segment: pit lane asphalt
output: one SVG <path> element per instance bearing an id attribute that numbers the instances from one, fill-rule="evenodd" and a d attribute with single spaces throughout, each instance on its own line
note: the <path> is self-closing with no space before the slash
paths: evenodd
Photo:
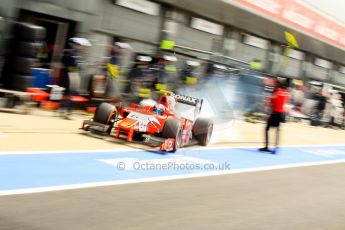
<path id="1" fill-rule="evenodd" d="M 64 120 L 57 117 L 55 113 L 37 110 L 30 115 L 24 115 L 9 113 L 0 113 L 0 139 L 1 143 L 0 148 L 0 152 L 9 151 L 49 151 L 53 150 L 57 151 L 62 150 L 98 150 L 111 149 L 146 148 L 142 145 L 130 144 L 117 140 L 112 137 L 92 137 L 79 130 L 84 119 L 89 119 L 90 117 L 78 115 L 74 115 L 71 120 Z M 214 133 L 213 133 L 210 146 L 261 146 L 263 139 L 264 123 L 253 124 L 239 121 L 229 121 L 228 123 L 216 124 Z M 327 145 L 340 144 L 345 144 L 345 131 L 341 130 L 327 129 L 319 127 L 313 127 L 303 123 L 288 123 L 283 125 L 282 129 L 281 142 L 282 145 L 308 145 L 323 144 Z"/>
<path id="2" fill-rule="evenodd" d="M 159 182 L 112 186 L 75 190 L 0 197 L 0 221 L 2 230 L 24 229 L 29 230 L 77 230 L 150 229 L 262 229 L 279 229 L 283 230 L 300 229 L 320 229 L 343 230 L 345 226 L 345 164 L 336 164 L 299 168 L 295 168 L 239 174 Z"/>
<path id="3" fill-rule="evenodd" d="M 0 230 L 15 229 L 35 230 L 46 229 L 52 230 L 60 229 L 216 229 L 345 229 L 345 163 L 328 165 L 285 169 L 179 180 L 103 187 L 0 197 Z M 59 120 L 49 116 L 26 116 L 6 114 L 0 114 L 2 117 L 0 125 L 1 130 L 0 141 L 7 144 L 2 146 L 0 151 L 32 150 L 93 149 L 104 149 L 124 147 L 111 141 L 80 135 L 74 127 L 80 123 L 77 118 L 71 121 Z M 283 144 L 344 144 L 344 131 L 323 129 L 296 124 L 287 124 L 283 132 Z M 234 128 L 239 132 L 231 134 L 235 143 L 221 141 L 221 145 L 251 144 L 258 145 L 262 132 L 262 125 L 240 124 Z"/>

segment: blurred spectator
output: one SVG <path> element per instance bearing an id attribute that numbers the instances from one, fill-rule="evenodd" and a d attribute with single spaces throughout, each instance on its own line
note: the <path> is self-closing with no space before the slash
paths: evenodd
<path id="1" fill-rule="evenodd" d="M 185 84 L 192 85 L 197 83 L 198 81 L 198 77 L 199 73 L 198 73 L 197 69 L 200 65 L 200 63 L 195 61 L 186 61 L 185 67 L 184 68 L 181 72 L 181 81 L 185 83 Z"/>
<path id="2" fill-rule="evenodd" d="M 119 65 L 121 52 L 120 54 L 120 48 L 115 44 L 111 46 L 110 54 L 110 58 L 108 63 L 107 64 L 107 72 L 111 78 L 112 79 L 114 79 L 118 77 L 119 73 Z"/>
<path id="3" fill-rule="evenodd" d="M 338 93 L 334 92 L 333 92 L 330 97 L 329 99 L 330 107 L 330 123 L 326 126 L 329 127 L 337 127 L 343 124 L 343 107 L 340 95 Z"/>
<path id="4" fill-rule="evenodd" d="M 169 55 L 165 55 L 162 57 L 158 58 L 158 62 L 155 66 L 155 68 L 157 72 L 156 80 L 157 78 L 156 90 L 166 90 L 164 89 L 174 90 L 177 86 L 178 88 L 177 69 L 175 63 L 178 59 L 174 56 Z"/>
<path id="5" fill-rule="evenodd" d="M 153 88 L 154 80 L 152 72 L 153 71 L 149 68 L 149 64 L 152 60 L 151 56 L 139 55 L 136 58 L 136 62 L 130 71 L 128 75 L 128 77 L 129 83 L 125 91 L 125 93 L 132 93 L 142 98 L 149 98 L 151 95 L 150 89 L 152 89 Z"/>
<path id="6" fill-rule="evenodd" d="M 82 60 L 84 52 L 85 47 L 87 46 L 91 46 L 91 44 L 87 39 L 83 38 L 70 38 L 68 44 L 68 49 L 64 50 L 62 61 L 64 67 L 61 82 L 61 86 L 65 88 L 65 93 L 68 94 L 73 93 L 75 94 L 78 89 L 78 81 L 80 81 L 80 76 L 79 76 L 80 70 L 79 65 Z M 75 79 L 78 78 L 79 77 L 79 79 Z"/>
<path id="7" fill-rule="evenodd" d="M 61 86 L 65 89 L 65 95 L 64 99 L 61 103 L 61 109 L 64 113 L 64 118 L 69 119 L 69 115 L 71 114 L 72 106 L 72 101 L 70 100 L 70 96 L 78 94 L 79 89 L 80 85 L 80 64 L 84 55 L 85 47 L 91 46 L 91 43 L 87 39 L 83 38 L 71 38 L 68 42 L 68 49 L 64 50 L 62 59 L 63 67 L 61 82 Z"/>
<path id="8" fill-rule="evenodd" d="M 314 97 L 317 102 L 316 108 L 314 116 L 315 116 L 316 120 L 321 121 L 322 117 L 323 118 L 325 107 L 326 107 L 327 99 L 324 94 L 324 92 L 322 88 L 319 91 Z"/>
<path id="9" fill-rule="evenodd" d="M 286 89 L 285 82 L 279 81 L 278 80 L 276 88 L 271 98 L 270 103 L 272 107 L 272 111 L 267 121 L 267 124 L 265 130 L 265 145 L 264 147 L 259 149 L 261 151 L 267 152 L 276 153 L 279 143 L 279 131 L 280 123 L 285 121 L 285 111 L 286 113 L 285 106 L 288 101 L 290 96 L 287 90 Z M 276 136 L 275 149 L 273 150 L 269 150 L 268 145 L 269 147 L 269 129 L 272 127 L 276 128 Z"/>
<path id="10" fill-rule="evenodd" d="M 117 78 L 120 73 L 122 62 L 123 57 L 122 57 L 126 49 L 127 50 L 131 50 L 132 48 L 128 43 L 120 42 L 116 42 L 112 44 L 110 52 L 110 59 L 107 68 L 108 72 L 110 75 L 112 79 Z"/>
<path id="11" fill-rule="evenodd" d="M 164 69 L 167 62 L 164 58 L 160 57 L 158 57 L 156 62 L 153 66 L 153 68 L 152 68 L 154 72 L 152 73 L 154 74 L 156 78 L 155 85 L 155 89 L 158 91 L 167 89 L 167 80 L 165 74 L 165 69 Z"/>
<path id="12" fill-rule="evenodd" d="M 106 92 L 107 96 L 111 98 L 115 98 L 120 97 L 119 81 L 118 80 L 121 74 L 122 68 L 123 56 L 126 50 L 129 50 L 133 48 L 127 43 L 120 42 L 116 42 L 112 44 L 110 52 L 110 58 L 108 63 L 107 64 L 107 84 L 106 82 L 107 87 Z"/>
<path id="13" fill-rule="evenodd" d="M 296 111 L 301 111 L 301 107 L 304 101 L 304 88 L 301 84 L 301 86 L 296 86 L 292 88 L 291 89 L 291 93 L 290 91 L 291 97 L 291 103 Z"/>

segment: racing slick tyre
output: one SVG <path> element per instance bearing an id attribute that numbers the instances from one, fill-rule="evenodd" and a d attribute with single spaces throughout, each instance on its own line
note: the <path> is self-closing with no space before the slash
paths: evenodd
<path id="1" fill-rule="evenodd" d="M 163 128 L 162 133 L 162 137 L 165 138 L 174 138 L 175 140 L 175 144 L 173 150 L 174 151 L 181 147 L 182 137 L 182 128 L 180 123 L 178 120 L 171 117 L 167 119 Z"/>
<path id="2" fill-rule="evenodd" d="M 16 55 L 22 56 L 25 57 L 29 57 L 36 58 L 39 52 L 42 47 L 42 45 L 41 43 L 33 42 L 27 42 L 21 41 L 16 44 L 15 51 Z"/>
<path id="3" fill-rule="evenodd" d="M 17 39 L 19 40 L 31 42 L 40 41 L 44 40 L 44 39 L 46 36 L 46 29 L 43 27 L 27 23 L 16 23 L 14 29 L 14 33 Z"/>
<path id="4" fill-rule="evenodd" d="M 31 75 L 32 73 L 32 67 L 33 69 L 36 65 L 38 60 L 34 58 L 20 57 L 19 58 L 18 56 L 13 59 L 13 71 L 17 73 L 24 74 L 26 74 Z"/>
<path id="5" fill-rule="evenodd" d="M 94 116 L 93 121 L 96 122 L 107 125 L 110 124 L 112 118 L 117 116 L 117 110 L 115 106 L 111 104 L 107 103 L 101 103 L 97 108 Z"/>
<path id="6" fill-rule="evenodd" d="M 19 75 L 12 75 L 11 80 L 11 88 L 15 90 L 24 91 L 26 91 L 27 88 L 33 87 L 34 83 L 34 77 L 29 75 L 23 75 L 17 74 Z"/>
<path id="7" fill-rule="evenodd" d="M 205 118 L 197 118 L 192 131 L 193 135 L 201 145 L 205 146 L 209 144 L 212 135 L 213 129 L 213 122 L 211 119 Z"/>

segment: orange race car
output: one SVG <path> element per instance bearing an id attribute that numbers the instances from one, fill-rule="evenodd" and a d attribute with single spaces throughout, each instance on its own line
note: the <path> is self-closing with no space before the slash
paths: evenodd
<path id="1" fill-rule="evenodd" d="M 152 146 L 160 146 L 160 149 L 166 151 L 176 151 L 177 149 L 187 145 L 198 144 L 206 146 L 209 142 L 213 131 L 213 119 L 199 117 L 203 101 L 204 100 L 186 96 L 175 94 L 164 95 L 159 98 L 158 102 L 153 105 L 142 103 L 118 108 L 110 103 L 103 103 L 98 107 L 92 120 L 84 120 L 81 130 L 99 132 L 109 134 L 109 136 L 114 129 L 116 138 L 126 137 L 129 142 L 132 142 L 134 138 Z"/>

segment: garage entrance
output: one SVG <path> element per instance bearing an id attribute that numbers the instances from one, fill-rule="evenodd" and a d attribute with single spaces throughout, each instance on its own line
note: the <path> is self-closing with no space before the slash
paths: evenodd
<path id="1" fill-rule="evenodd" d="M 42 56 L 41 62 L 46 68 L 50 68 L 53 63 L 59 63 L 60 61 L 61 55 L 66 44 L 67 39 L 74 36 L 77 22 L 66 19 L 44 14 L 38 13 L 32 11 L 24 10 L 20 10 L 19 21 L 26 22 L 41 26 L 46 29 L 46 36 L 45 40 L 46 46 L 46 55 Z"/>

